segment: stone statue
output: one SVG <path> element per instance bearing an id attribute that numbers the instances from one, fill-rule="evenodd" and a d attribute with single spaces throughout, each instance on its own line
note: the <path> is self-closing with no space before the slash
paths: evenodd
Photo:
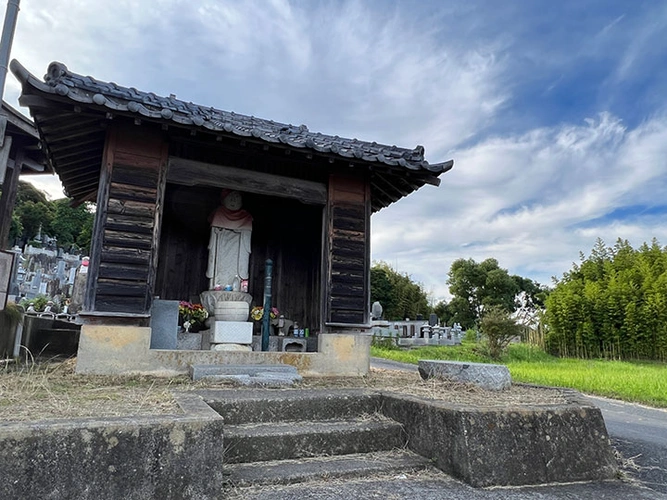
<path id="1" fill-rule="evenodd" d="M 208 250 L 209 250 L 208 265 L 206 275 L 209 279 L 209 290 L 231 287 L 236 287 L 235 291 L 239 290 L 241 280 L 248 280 L 249 257 L 251 250 L 252 216 L 246 211 L 241 209 L 242 203 L 241 194 L 237 191 L 223 190 L 221 195 L 222 205 L 210 216 L 211 232 Z"/>

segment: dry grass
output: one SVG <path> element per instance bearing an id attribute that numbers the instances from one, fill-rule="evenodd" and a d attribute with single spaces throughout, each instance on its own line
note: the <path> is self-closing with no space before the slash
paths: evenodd
<path id="1" fill-rule="evenodd" d="M 517 385 L 506 391 L 487 391 L 471 384 L 458 383 L 436 379 L 422 380 L 417 372 L 405 372 L 390 370 L 372 369 L 367 377 L 353 378 L 331 377 L 305 379 L 300 387 L 321 388 L 360 388 L 384 390 L 426 398 L 445 401 L 452 404 L 471 405 L 479 407 L 503 407 L 511 405 L 537 405 L 560 404 L 566 403 L 567 399 L 560 390 Z"/>
<path id="2" fill-rule="evenodd" d="M 163 379 L 152 377 L 131 377 L 78 375 L 74 373 L 75 359 L 9 364 L 0 368 L 0 421 L 33 421 L 56 418 L 97 416 L 101 417 L 179 413 L 180 410 L 170 391 L 188 383 L 186 376 L 169 379 Z"/>
<path id="3" fill-rule="evenodd" d="M 77 375 L 74 371 L 75 359 L 62 360 L 50 359 L 37 362 L 9 363 L 0 365 L 0 421 L 35 421 L 58 418 L 169 414 L 181 413 L 172 395 L 173 390 L 185 391 L 205 388 L 236 387 L 232 382 L 192 382 L 186 375 L 168 378 L 145 376 L 105 376 Z M 359 388 L 385 390 L 445 401 L 456 404 L 484 407 L 499 407 L 513 405 L 559 404 L 566 401 L 560 391 L 519 386 L 514 386 L 511 390 L 499 392 L 484 391 L 474 386 L 435 380 L 422 381 L 417 373 L 399 372 L 388 370 L 372 370 L 368 376 L 351 378 L 336 377 L 326 378 L 308 378 L 294 388 L 328 388 L 332 389 Z"/>

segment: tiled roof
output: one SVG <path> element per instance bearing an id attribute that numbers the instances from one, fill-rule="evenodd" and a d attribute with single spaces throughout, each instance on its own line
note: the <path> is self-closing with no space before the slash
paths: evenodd
<path id="1" fill-rule="evenodd" d="M 203 129 L 213 132 L 231 133 L 241 137 L 255 138 L 268 143 L 283 144 L 291 147 L 308 149 L 321 153 L 332 154 L 358 161 L 374 162 L 414 170 L 425 170 L 437 175 L 451 169 L 452 161 L 430 165 L 424 158 L 424 147 L 420 146 L 409 149 L 312 132 L 304 125 L 296 126 L 199 105 L 177 99 L 173 96 L 163 97 L 156 94 L 97 80 L 89 76 L 83 76 L 69 71 L 64 64 L 57 62 L 51 63 L 45 76 L 45 83 L 37 80 L 16 61 L 12 61 L 11 69 L 23 83 L 31 79 L 30 83 L 44 91 L 84 104 L 92 104 L 106 108 L 110 111 L 134 114 L 141 118 L 173 122 L 178 125 Z"/>

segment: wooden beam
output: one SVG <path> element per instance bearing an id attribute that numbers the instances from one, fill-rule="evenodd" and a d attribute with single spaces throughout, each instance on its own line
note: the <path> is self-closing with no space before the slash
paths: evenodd
<path id="1" fill-rule="evenodd" d="M 174 157 L 170 157 L 167 178 L 167 182 L 181 185 L 194 186 L 211 186 L 279 197 L 297 199 L 305 203 L 325 205 L 327 200 L 327 188 L 325 184 L 317 182 L 231 167 Z"/>
<path id="2" fill-rule="evenodd" d="M 8 239 L 11 223 L 11 219 L 14 208 L 18 186 L 18 181 L 21 169 L 23 158 L 23 151 L 19 150 L 13 166 L 7 166 L 4 182 L 2 186 L 2 195 L 0 198 L 0 250 L 8 249 Z"/>

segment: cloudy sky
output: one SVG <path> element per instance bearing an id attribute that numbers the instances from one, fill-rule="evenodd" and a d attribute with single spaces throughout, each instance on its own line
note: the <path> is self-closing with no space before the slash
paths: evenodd
<path id="1" fill-rule="evenodd" d="M 580 251 L 589 252 L 598 236 L 611 245 L 620 236 L 636 246 L 655 237 L 667 243 L 667 2 L 634 0 L 532 0 L 402 1 L 156 0 L 139 2 L 126 0 L 22 0 L 12 54 L 34 74 L 42 76 L 53 59 L 65 63 L 72 71 L 205 105 L 295 124 L 307 124 L 310 130 L 407 147 L 423 144 L 430 163 L 454 159 L 455 169 L 443 175 L 440 188 L 428 186 L 373 216 L 372 252 L 374 260 L 383 260 L 423 284 L 434 298 L 447 297 L 446 273 L 455 258 L 495 258 L 508 270 L 546 284 L 572 267 Z M 44 178 L 34 182 L 55 197 L 63 196 L 57 180 Z M 10 74 L 4 99 L 16 107 L 19 86 Z"/>

